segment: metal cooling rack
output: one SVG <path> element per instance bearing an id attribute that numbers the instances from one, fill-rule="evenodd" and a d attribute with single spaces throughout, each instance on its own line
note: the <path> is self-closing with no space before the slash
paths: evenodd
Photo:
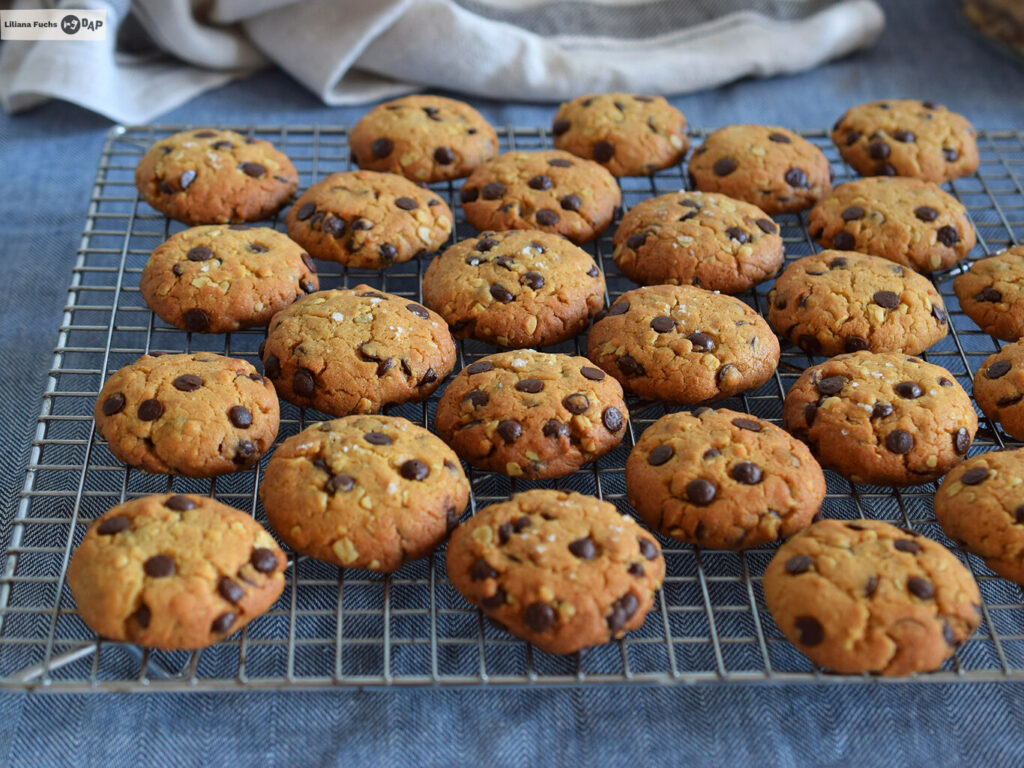
<path id="1" fill-rule="evenodd" d="M 133 171 L 144 150 L 158 138 L 193 126 L 116 127 L 110 132 L 103 147 L 30 454 L 0 574 L 0 687 L 42 690 L 196 690 L 433 685 L 570 685 L 722 681 L 879 681 L 876 677 L 831 675 L 815 667 L 783 638 L 764 605 L 761 577 L 775 547 L 765 546 L 739 553 L 703 550 L 661 538 L 668 570 L 665 584 L 643 626 L 623 639 L 568 658 L 549 655 L 493 628 L 455 592 L 445 576 L 443 552 L 384 576 L 336 567 L 298 556 L 290 560 L 285 591 L 270 612 L 223 642 L 197 653 L 147 651 L 98 639 L 80 619 L 64 579 L 69 557 L 91 520 L 127 498 L 163 491 L 208 493 L 265 521 L 256 493 L 262 468 L 210 480 L 145 475 L 118 464 L 94 429 L 91 406 L 105 377 L 145 352 L 208 350 L 255 361 L 261 330 L 211 336 L 187 335 L 154 319 L 137 290 L 142 267 L 153 247 L 183 226 L 158 215 L 136 197 Z M 979 559 L 955 548 L 936 523 L 931 509 L 935 483 L 902 490 L 854 485 L 829 471 L 825 517 L 882 519 L 915 529 L 953 548 L 978 578 L 984 602 L 982 627 L 941 670 L 911 679 L 935 681 L 1024 679 L 1024 598 L 1018 586 L 994 576 Z M 1001 131 L 980 133 L 981 166 L 977 174 L 946 185 L 968 208 L 980 240 L 972 259 L 1024 240 L 1024 133 Z M 666 410 L 662 405 L 632 400 L 629 432 L 621 446 L 591 466 L 559 481 L 529 482 L 471 469 L 471 513 L 518 490 L 553 486 L 601 496 L 627 512 L 623 466 L 634 440 Z M 351 165 L 344 127 L 241 127 L 238 132 L 272 141 L 295 161 L 303 187 Z M 999 345 L 963 315 L 950 286 L 959 268 L 934 278 L 950 313 L 952 333 L 924 356 L 948 369 L 969 390 L 973 371 Z M 784 393 L 812 358 L 785 343 L 777 375 L 760 389 L 721 403 L 779 423 Z M 343 269 L 321 262 L 322 288 L 364 283 L 419 300 L 424 262 L 414 261 L 377 272 Z M 676 167 L 647 178 L 622 178 L 625 206 L 686 186 L 684 168 Z M 803 215 L 778 215 L 790 260 L 814 251 Z M 610 256 L 613 227 L 590 248 L 605 271 L 611 298 L 635 286 L 618 272 Z M 499 131 L 503 150 L 548 148 L 551 137 L 541 128 L 509 128 Z M 282 402 L 281 441 L 321 417 Z M 853 177 L 823 131 L 804 134 L 829 156 L 838 183 Z M 431 426 L 438 393 L 429 402 L 395 407 L 389 412 Z M 456 203 L 457 184 L 432 185 L 453 204 L 456 240 L 472 233 Z M 1005 437 L 984 420 L 971 454 L 1005 446 Z M 459 344 L 459 366 L 495 350 L 472 341 Z M 769 283 L 741 297 L 763 313 Z M 586 345 L 579 339 L 552 349 L 580 354 Z"/>

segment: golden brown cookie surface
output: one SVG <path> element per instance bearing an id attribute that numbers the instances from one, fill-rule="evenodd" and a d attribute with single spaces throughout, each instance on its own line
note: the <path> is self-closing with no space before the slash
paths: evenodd
<path id="1" fill-rule="evenodd" d="M 1015 246 L 993 256 L 975 261 L 967 272 L 957 276 L 954 281 L 953 288 L 965 313 L 985 332 L 1004 341 L 1017 341 L 1024 333 L 1024 246 Z"/>

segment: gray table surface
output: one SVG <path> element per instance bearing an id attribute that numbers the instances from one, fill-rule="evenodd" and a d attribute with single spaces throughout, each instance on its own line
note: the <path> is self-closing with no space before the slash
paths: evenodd
<path id="1" fill-rule="evenodd" d="M 419 691 L 196 695 L 0 695 L 0 765 L 33 765 L 359 764 L 744 765 L 1020 765 L 1024 756 L 1024 685 L 951 685 L 818 685 L 727 686 L 553 691 Z M 4 181 L 0 204 L 0 409 L 5 420 L 0 455 L 0 540 L 5 540 L 15 504 L 73 260 L 107 120 L 65 103 L 52 103 L 27 114 L 0 117 L 0 167 Z M 826 128 L 850 104 L 876 98 L 910 96 L 940 101 L 970 116 L 979 129 L 1024 128 L 1024 70 L 961 28 L 950 0 L 888 0 L 889 28 L 874 48 L 802 75 L 763 81 L 745 81 L 715 91 L 674 98 L 693 126 L 712 128 L 734 122 L 776 123 L 798 129 Z M 196 99 L 161 118 L 166 123 L 352 123 L 365 109 L 328 109 L 285 75 L 267 71 Z M 547 125 L 554 110 L 552 105 L 504 104 L 473 101 L 496 124 Z"/>

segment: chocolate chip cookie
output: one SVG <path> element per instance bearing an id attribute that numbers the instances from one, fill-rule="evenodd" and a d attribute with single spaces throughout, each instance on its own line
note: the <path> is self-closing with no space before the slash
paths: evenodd
<path id="1" fill-rule="evenodd" d="M 614 260 L 621 271 L 635 282 L 642 284 L 687 284 L 727 293 L 740 293 L 773 276 L 783 264 L 784 248 L 778 226 L 762 210 L 751 204 L 719 194 L 694 191 L 683 191 L 647 199 L 630 209 L 623 217 L 614 237 Z"/>
<path id="2" fill-rule="evenodd" d="M 289 235 L 316 258 L 340 263 L 350 267 L 380 269 L 437 251 L 452 233 L 452 212 L 437 194 L 395 174 L 361 170 L 329 175 L 303 193 L 288 212 L 286 222 Z"/>
<path id="3" fill-rule="evenodd" d="M 714 549 L 743 549 L 788 537 L 809 525 L 820 508 L 826 490 L 824 474 L 806 446 L 775 425 L 745 413 L 701 407 L 692 412 L 668 413 L 649 426 L 634 446 L 626 465 L 626 484 L 630 502 L 650 528 L 689 543 Z"/>
<path id="4" fill-rule="evenodd" d="M 937 479 L 963 460 L 977 430 L 977 417 L 970 399 L 948 370 L 903 354 L 862 352 L 838 356 L 806 370 L 787 393 L 783 413 L 783 426 L 797 437 L 808 442 L 821 464 L 855 482 L 895 487 L 921 484 Z"/>
<path id="5" fill-rule="evenodd" d="M 659 285 L 635 289 L 620 296 L 609 308 L 605 317 L 594 324 L 588 336 L 588 357 L 621 382 L 625 390 L 645 398 L 691 404 L 716 401 L 761 386 L 771 377 L 777 366 L 780 351 L 778 341 L 764 320 L 739 299 L 709 292 L 692 286 Z"/>
<path id="6" fill-rule="evenodd" d="M 266 375 L 275 382 L 279 395 L 292 403 L 338 416 L 354 413 L 374 413 L 387 404 L 424 400 L 455 367 L 456 347 L 443 318 L 415 302 L 361 285 L 354 288 L 323 291 L 305 297 L 274 316 L 260 354 Z"/>
<path id="7" fill-rule="evenodd" d="M 919 354 L 946 336 L 948 329 L 948 317 L 939 293 L 928 279 L 907 268 L 882 258 L 853 252 L 825 251 L 791 262 L 768 294 L 768 321 L 776 332 L 809 354 L 828 356 L 863 350 Z"/>
<path id="8" fill-rule="evenodd" d="M 979 160 L 975 129 L 963 116 L 933 102 L 907 99 L 875 101 L 853 107 L 838 120 L 832 131 L 832 139 L 844 159 L 862 176 L 897 176 L 914 177 L 938 183 L 973 173 L 978 168 Z"/>
<path id="9" fill-rule="evenodd" d="M 183 330 L 201 333 L 221 333 L 268 324 L 273 315 L 300 297 L 317 290 L 319 285 L 315 264 L 308 254 L 284 234 L 266 227 L 252 228 L 242 225 L 211 225 L 191 228 L 175 234 L 155 249 L 144 267 L 139 289 L 148 306 L 165 322 Z"/>
<path id="10" fill-rule="evenodd" d="M 590 496 L 554 490 L 531 490 L 485 508 L 454 530 L 447 550 L 447 571 L 452 584 L 463 596 L 510 632 L 551 653 L 566 654 L 609 641 L 641 626 L 665 575 L 665 565 L 658 543 L 629 516 L 620 514 L 612 504 Z"/>
<path id="11" fill-rule="evenodd" d="M 495 131 L 477 110 L 463 102 L 439 96 L 416 94 L 383 103 L 366 113 L 351 130 L 349 141 L 355 161 L 363 169 L 395 173 L 417 182 L 434 182 L 460 178 L 468 175 L 483 162 L 497 155 L 498 143 Z"/>
<path id="12" fill-rule="evenodd" d="M 813 205 L 831 190 L 831 172 L 829 163 L 822 151 L 805 139 L 792 131 L 777 126 L 733 125 L 714 131 L 694 153 L 689 164 L 690 186 L 705 192 L 718 192 L 754 204 L 770 214 L 801 211 Z"/>
<path id="13" fill-rule="evenodd" d="M 202 128 L 172 135 L 156 142 L 140 160 L 135 173 L 135 182 L 141 198 L 161 213 L 190 225 L 253 221 L 270 217 L 287 204 L 298 187 L 298 174 L 290 160 L 269 142 L 245 137 L 232 131 Z"/>
<path id="14" fill-rule="evenodd" d="M 243 470 L 254 464 L 273 443 L 279 427 L 279 403 L 273 385 L 248 362 L 205 352 L 189 354 L 146 355 L 117 371 L 104 384 L 93 409 L 96 426 L 117 459 L 146 472 L 201 477 L 211 477 Z"/>
<path id="15" fill-rule="evenodd" d="M 469 223 L 479 230 L 537 229 L 566 236 L 576 244 L 592 241 L 607 228 L 621 202 L 621 193 L 614 176 L 599 164 L 559 150 L 532 152 L 508 152 L 479 166 L 467 179 L 460 192 L 460 200 Z"/>
<path id="16" fill-rule="evenodd" d="M 455 453 L 436 436 L 400 417 L 356 415 L 313 425 L 283 442 L 267 465 L 260 493 L 270 524 L 285 543 L 297 552 L 345 567 L 363 568 L 386 573 L 396 571 L 403 563 L 425 557 L 441 544 L 464 510 L 469 497 L 469 483 Z"/>
<path id="17" fill-rule="evenodd" d="M 629 417 L 618 382 L 580 357 L 523 350 L 492 354 L 465 367 L 453 378 L 438 403 L 435 425 L 439 434 L 467 463 L 511 476 L 533 479 L 553 478 L 567 475 L 612 450 L 624 438 Z"/>
<path id="18" fill-rule="evenodd" d="M 196 650 L 226 638 L 268 610 L 284 589 L 286 558 L 269 533 L 248 515 L 205 496 L 159 494 L 134 499 L 113 507 L 92 524 L 70 561 L 67 580 L 83 621 L 101 637 L 164 650 Z"/>
<path id="19" fill-rule="evenodd" d="M 935 184 L 917 179 L 873 177 L 841 184 L 809 212 L 808 231 L 823 247 L 839 250 L 853 250 L 882 257 L 924 273 L 947 269 L 965 257 L 976 243 L 973 227 L 962 204 Z"/>
<path id="20" fill-rule="evenodd" d="M 559 236 L 535 230 L 515 230 L 504 232 L 486 232 L 453 245 L 431 262 L 422 281 L 424 304 L 442 315 L 458 338 L 469 337 L 500 346 L 515 348 L 545 346 L 567 340 L 584 331 L 592 318 L 604 305 L 605 281 L 593 258 L 586 252 Z"/>
<path id="21" fill-rule="evenodd" d="M 688 147 L 685 116 L 662 97 L 623 93 L 607 93 L 581 96 L 560 106 L 551 127 L 555 147 L 600 163 L 616 176 L 632 176 L 647 175 L 681 162 Z"/>
<path id="22" fill-rule="evenodd" d="M 973 395 L 978 405 L 989 420 L 1000 425 L 1006 433 L 1019 440 L 1024 440 L 1024 374 L 1024 341 L 1004 346 L 999 352 L 988 357 L 977 370 L 973 380 Z"/>
<path id="23" fill-rule="evenodd" d="M 877 521 L 862 520 L 850 521 L 826 520 L 816 523 L 781 546 L 765 572 L 763 583 L 766 603 L 782 633 L 815 663 L 841 674 L 875 673 L 891 677 L 936 669 L 980 626 L 980 590 L 966 567 L 949 551 L 924 536 Z"/>
<path id="24" fill-rule="evenodd" d="M 952 285 L 965 313 L 985 332 L 1004 341 L 1017 341 L 1024 333 L 1024 246 L 1016 246 L 988 258 L 981 259 L 972 263 L 969 271 L 956 277 Z"/>
<path id="25" fill-rule="evenodd" d="M 1001 576 L 1019 584 L 1024 584 L 1024 449 L 986 452 L 968 459 L 945 477 L 935 496 L 934 509 L 936 518 L 949 538 L 965 543 L 969 550 L 984 558 L 987 565 Z"/>

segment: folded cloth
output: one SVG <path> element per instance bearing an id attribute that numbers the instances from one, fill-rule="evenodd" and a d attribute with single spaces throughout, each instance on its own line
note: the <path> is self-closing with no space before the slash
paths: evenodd
<path id="1" fill-rule="evenodd" d="M 145 123 L 201 93 L 273 62 L 331 105 L 362 103 L 430 87 L 486 97 L 524 101 L 561 101 L 583 93 L 619 90 L 673 95 L 708 88 L 748 76 L 768 76 L 805 70 L 873 43 L 885 22 L 876 0 L 545 0 L 190 0 L 60 0 L 57 7 L 106 9 L 109 32 L 105 41 L 6 41 L 0 49 L 0 100 L 8 113 L 29 108 L 51 97 L 68 100 L 120 122 Z M 38 3 L 16 2 L 15 8 L 38 7 Z"/>

